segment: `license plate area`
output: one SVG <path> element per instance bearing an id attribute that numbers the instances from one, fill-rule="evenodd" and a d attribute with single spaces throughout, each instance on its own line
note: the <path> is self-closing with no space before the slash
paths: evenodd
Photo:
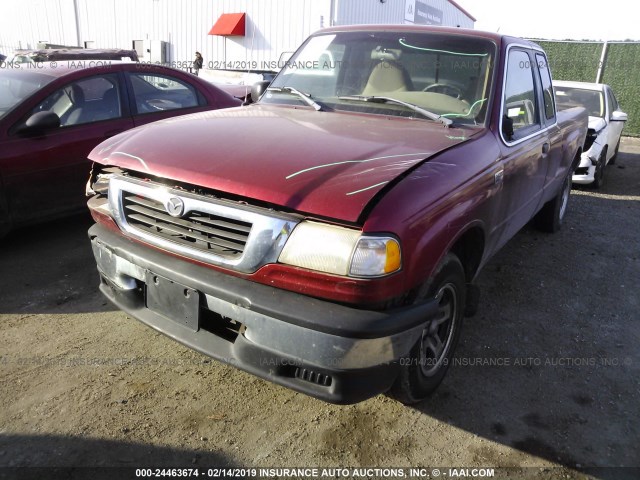
<path id="1" fill-rule="evenodd" d="M 180 324 L 194 331 L 199 331 L 200 307 L 200 293 L 196 290 L 163 277 L 147 270 L 146 275 L 145 303 L 148 309 Z"/>

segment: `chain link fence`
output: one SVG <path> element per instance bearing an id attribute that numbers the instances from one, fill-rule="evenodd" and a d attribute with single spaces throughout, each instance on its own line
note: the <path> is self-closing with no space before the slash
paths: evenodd
<path id="1" fill-rule="evenodd" d="M 622 135 L 640 137 L 640 42 L 588 42 L 533 40 L 546 50 L 554 79 L 575 81 L 592 82 L 597 81 L 611 85 L 622 109 L 629 115 Z"/>

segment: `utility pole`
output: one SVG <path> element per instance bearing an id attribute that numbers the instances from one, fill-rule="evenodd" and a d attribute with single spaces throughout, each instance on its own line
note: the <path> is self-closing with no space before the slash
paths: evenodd
<path id="1" fill-rule="evenodd" d="M 605 41 L 602 48 L 602 51 L 598 67 L 596 78 L 596 83 L 602 83 L 602 79 L 608 50 L 608 41 Z"/>
<path id="2" fill-rule="evenodd" d="M 77 46 L 81 47 L 85 46 L 81 44 L 81 40 L 80 29 L 79 20 L 78 7 L 77 0 L 73 0 L 74 13 L 75 23 L 76 33 L 77 41 L 76 39 Z"/>

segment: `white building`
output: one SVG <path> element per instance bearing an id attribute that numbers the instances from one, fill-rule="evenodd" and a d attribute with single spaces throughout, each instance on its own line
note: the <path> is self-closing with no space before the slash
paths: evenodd
<path id="1" fill-rule="evenodd" d="M 308 35 L 321 28 L 336 25 L 382 23 L 393 24 L 412 23 L 473 28 L 475 19 L 452 0 L 20 0 L 3 4 L 0 20 L 0 53 L 7 55 L 20 48 L 36 48 L 39 42 L 96 48 L 136 48 L 143 60 L 177 64 L 192 61 L 195 51 L 201 51 L 205 60 L 205 68 L 230 68 L 245 69 L 250 62 L 257 69 L 276 64 L 282 54 L 295 50 Z"/>

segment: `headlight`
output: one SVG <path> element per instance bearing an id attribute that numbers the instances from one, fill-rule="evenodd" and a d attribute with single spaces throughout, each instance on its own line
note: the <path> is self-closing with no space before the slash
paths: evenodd
<path id="1" fill-rule="evenodd" d="M 294 229 L 278 260 L 282 263 L 338 275 L 358 277 L 375 277 L 393 273 L 401 268 L 401 257 L 400 246 L 397 240 L 391 237 L 362 235 L 362 232 L 346 228 L 314 222 L 303 222 Z"/>
<path id="2" fill-rule="evenodd" d="M 395 272 L 399 269 L 401 264 L 400 249 L 398 242 L 395 239 L 386 237 L 361 237 L 359 240 L 353 255 L 350 270 L 350 274 L 354 276 L 377 276 Z"/>

